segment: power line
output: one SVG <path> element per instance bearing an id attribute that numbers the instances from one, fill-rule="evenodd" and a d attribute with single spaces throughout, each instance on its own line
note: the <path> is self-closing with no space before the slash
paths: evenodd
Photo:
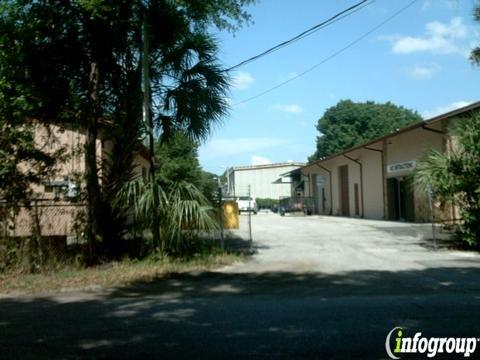
<path id="1" fill-rule="evenodd" d="M 380 23 L 369 30 L 348 44 L 306 70 L 287 80 L 281 83 L 262 92 L 234 104 L 231 106 L 236 106 L 253 100 L 264 95 L 273 91 L 285 85 L 290 82 L 299 78 L 339 55 L 362 40 L 399 15 L 413 5 L 418 0 L 413 0 L 405 6 L 400 9 Z"/>
<path id="2" fill-rule="evenodd" d="M 230 71 L 249 63 L 278 50 L 293 43 L 306 37 L 344 18 L 352 14 L 366 6 L 374 2 L 375 0 L 370 3 L 366 4 L 368 0 L 363 0 L 345 9 L 324 21 L 306 30 L 290 39 L 285 41 L 270 48 L 266 50 L 261 53 L 247 59 L 225 70 L 226 71 Z"/>

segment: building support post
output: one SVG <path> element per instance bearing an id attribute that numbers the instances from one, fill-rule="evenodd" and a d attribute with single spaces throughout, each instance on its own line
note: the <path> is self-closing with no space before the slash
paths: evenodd
<path id="1" fill-rule="evenodd" d="M 360 169 L 360 177 L 361 205 L 361 217 L 364 218 L 364 195 L 363 176 L 363 164 L 359 161 L 348 156 L 349 155 L 343 154 L 344 157 L 354 162 L 359 165 Z"/>
<path id="2" fill-rule="evenodd" d="M 383 180 L 384 194 L 383 198 L 384 210 L 384 220 L 388 220 L 388 204 L 387 183 L 386 167 L 387 163 L 388 155 L 387 139 L 383 139 L 382 150 L 382 168 Z"/>

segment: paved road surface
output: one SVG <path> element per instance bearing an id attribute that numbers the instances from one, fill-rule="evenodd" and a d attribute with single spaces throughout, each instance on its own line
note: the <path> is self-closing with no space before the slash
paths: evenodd
<path id="1" fill-rule="evenodd" d="M 176 277 L 150 284 L 138 283 L 125 288 L 90 292 L 84 291 L 26 296 L 5 296 L 0 299 L 0 358 L 34 359 L 77 358 L 182 358 L 195 359 L 218 358 L 253 358 L 386 359 L 385 336 L 394 326 L 403 326 L 407 335 L 419 331 L 428 336 L 480 336 L 480 257 L 473 253 L 443 250 L 433 251 L 431 242 L 421 240 L 418 233 L 425 232 L 425 227 L 394 223 L 323 217 L 280 217 L 276 215 L 258 215 L 253 218 L 255 242 L 258 252 L 250 261 L 213 272 Z M 480 356 L 479 348 L 473 358 Z"/>

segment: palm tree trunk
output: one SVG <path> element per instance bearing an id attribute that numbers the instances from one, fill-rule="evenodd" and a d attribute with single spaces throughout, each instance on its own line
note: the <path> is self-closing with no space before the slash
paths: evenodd
<path id="1" fill-rule="evenodd" d="M 154 153 L 154 128 L 151 108 L 152 104 L 151 93 L 150 64 L 150 31 L 148 21 L 146 17 L 146 10 L 144 13 L 142 28 L 142 74 L 143 96 L 143 119 L 147 129 L 150 155 L 150 167 L 149 178 L 152 194 L 154 207 L 152 217 L 152 228 L 153 244 L 155 251 L 160 245 L 160 221 L 158 212 L 159 204 L 158 191 L 156 191 L 155 170 L 156 172 Z"/>
<path id="2" fill-rule="evenodd" d="M 85 176 L 87 196 L 87 221 L 86 234 L 89 254 L 88 252 L 89 261 L 92 262 L 95 256 L 94 249 L 97 235 L 99 234 L 99 218 L 100 195 L 98 175 L 97 162 L 96 145 L 98 134 L 99 100 L 98 90 L 99 84 L 99 70 L 96 62 L 91 62 L 90 83 L 91 88 L 90 93 L 93 109 L 90 113 L 90 117 L 86 129 L 85 154 Z"/>

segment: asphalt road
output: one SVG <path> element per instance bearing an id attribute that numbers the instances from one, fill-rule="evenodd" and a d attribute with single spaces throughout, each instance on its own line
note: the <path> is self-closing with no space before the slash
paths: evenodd
<path id="1" fill-rule="evenodd" d="M 431 241 L 422 240 L 420 234 L 428 234 L 428 227 L 406 224 L 323 217 L 280 217 L 276 215 L 258 215 L 253 217 L 254 242 L 257 252 L 250 261 L 230 266 L 213 272 L 174 277 L 151 283 L 140 283 L 117 289 L 0 297 L 0 359 L 117 358 L 177 358 L 200 359 L 214 358 L 363 359 L 386 359 L 385 340 L 388 331 L 401 325 L 410 336 L 419 331 L 426 336 L 480 337 L 480 255 L 473 253 L 442 249 L 435 251 Z M 480 358 L 480 348 L 471 357 Z"/>

